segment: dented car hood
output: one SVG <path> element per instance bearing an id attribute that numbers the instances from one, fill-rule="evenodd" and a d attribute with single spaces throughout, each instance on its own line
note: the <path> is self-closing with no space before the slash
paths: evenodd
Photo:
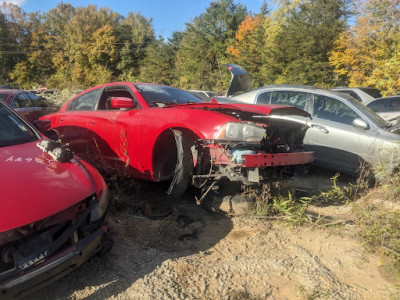
<path id="1" fill-rule="evenodd" d="M 176 107 L 194 109 L 198 109 L 217 112 L 230 115 L 234 112 L 242 116 L 249 115 L 249 114 L 253 115 L 255 114 L 267 116 L 299 116 L 307 118 L 311 118 L 311 115 L 307 112 L 296 107 L 291 106 L 279 105 L 260 105 L 244 104 L 240 103 L 236 104 L 221 104 L 216 102 L 214 103 L 210 103 L 182 104 L 169 106 L 164 108 L 172 107 Z"/>
<path id="2" fill-rule="evenodd" d="M 67 208 L 95 193 L 96 189 L 88 172 L 77 162 L 60 163 L 52 159 L 52 157 L 38 148 L 35 142 L 0 148 L 0 167 L 1 171 L 0 180 L 0 190 L 2 195 L 0 203 L 0 211 L 5 213 L 0 219 L 0 232 L 23 226 L 50 216 Z"/>

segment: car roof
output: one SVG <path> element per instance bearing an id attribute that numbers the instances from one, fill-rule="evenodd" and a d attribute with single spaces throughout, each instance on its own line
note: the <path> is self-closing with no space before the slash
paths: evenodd
<path id="1" fill-rule="evenodd" d="M 400 95 L 396 95 L 392 96 L 389 96 L 385 97 L 377 98 L 372 101 L 375 101 L 385 99 L 399 99 L 400 97 Z"/>
<path id="2" fill-rule="evenodd" d="M 286 84 L 277 84 L 273 85 L 269 85 L 257 88 L 247 92 L 257 91 L 261 91 L 265 89 L 279 88 L 280 89 L 284 88 L 295 89 L 299 89 L 313 91 L 317 91 L 332 92 L 332 91 L 327 89 L 311 86 L 304 85 Z"/>
<path id="3" fill-rule="evenodd" d="M 238 99 L 247 94 L 247 95 L 255 93 L 258 93 L 264 90 L 275 89 L 280 89 L 299 90 L 307 92 L 312 92 L 339 97 L 347 99 L 355 99 L 349 95 L 336 91 L 334 91 L 322 88 L 304 85 L 286 84 L 278 84 L 274 85 L 269 85 L 261 87 L 251 90 L 239 95 L 231 97 L 234 99 L 236 98 Z"/>
<path id="4" fill-rule="evenodd" d="M 356 87 L 348 87 L 342 86 L 340 87 L 335 87 L 331 89 L 334 90 L 344 90 L 342 89 L 351 90 L 366 89 L 377 89 L 373 87 L 366 87 L 362 86 Z"/>
<path id="5" fill-rule="evenodd" d="M 23 92 L 25 90 L 9 89 L 0 89 L 0 93 L 5 94 L 13 95 L 19 93 L 19 92 Z"/>

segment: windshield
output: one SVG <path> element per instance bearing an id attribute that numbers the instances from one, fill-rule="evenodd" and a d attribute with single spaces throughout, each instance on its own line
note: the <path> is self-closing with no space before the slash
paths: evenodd
<path id="1" fill-rule="evenodd" d="M 359 89 L 371 96 L 375 98 L 381 98 L 382 96 L 379 90 L 375 88 L 361 88 Z"/>
<path id="2" fill-rule="evenodd" d="M 162 107 L 168 105 L 182 104 L 195 103 L 206 103 L 201 98 L 182 90 L 175 88 L 161 85 L 141 84 L 134 85 L 150 107 Z"/>
<path id="3" fill-rule="evenodd" d="M 14 145 L 21 144 L 33 141 L 38 140 L 38 136 L 36 134 L 23 120 L 13 113 L 3 105 L 0 104 L 0 147 L 2 147 Z"/>

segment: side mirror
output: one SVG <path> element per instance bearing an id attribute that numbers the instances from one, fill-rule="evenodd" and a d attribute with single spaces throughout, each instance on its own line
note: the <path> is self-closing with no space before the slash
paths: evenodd
<path id="1" fill-rule="evenodd" d="M 123 108 L 125 109 L 134 108 L 138 105 L 134 101 L 133 99 L 125 97 L 115 97 L 111 99 L 111 106 L 114 108 L 119 108 L 119 109 Z"/>
<path id="2" fill-rule="evenodd" d="M 41 133 L 45 133 L 50 129 L 51 125 L 51 120 L 43 119 L 41 120 L 35 120 L 33 123 L 33 124 Z"/>
<path id="3" fill-rule="evenodd" d="M 360 118 L 355 118 L 357 119 L 354 119 L 352 123 L 353 125 L 354 126 L 361 129 L 365 130 L 369 129 L 369 126 L 367 122 Z"/>

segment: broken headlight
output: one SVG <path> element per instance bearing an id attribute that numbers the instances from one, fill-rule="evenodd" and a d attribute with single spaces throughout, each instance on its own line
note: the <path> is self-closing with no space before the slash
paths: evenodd
<path id="1" fill-rule="evenodd" d="M 98 199 L 98 201 L 91 212 L 90 216 L 90 220 L 92 223 L 102 218 L 106 211 L 109 203 L 109 193 L 107 188 L 101 190 L 97 193 Z"/>
<path id="2" fill-rule="evenodd" d="M 233 122 L 229 122 L 222 126 L 213 139 L 227 140 L 242 141 L 257 142 L 261 141 L 265 134 L 265 130 L 263 127 L 250 124 Z"/>

